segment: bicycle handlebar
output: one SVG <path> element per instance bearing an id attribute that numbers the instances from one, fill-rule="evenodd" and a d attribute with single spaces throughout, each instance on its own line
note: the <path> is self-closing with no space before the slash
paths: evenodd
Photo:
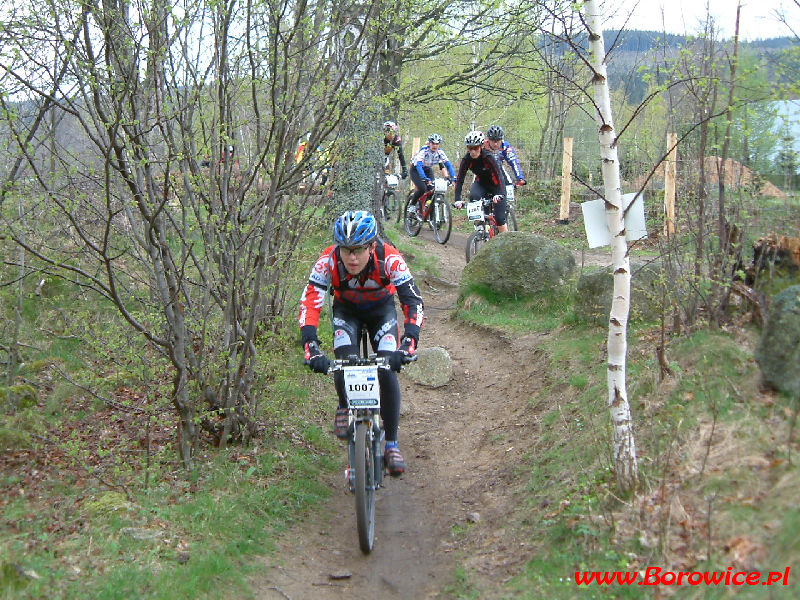
<path id="1" fill-rule="evenodd" d="M 357 366 L 376 366 L 380 369 L 391 369 L 388 356 L 372 356 L 365 358 L 353 355 L 343 359 L 336 359 L 330 360 L 328 374 L 331 374 L 346 367 Z M 408 364 L 417 360 L 418 356 L 417 354 L 403 356 L 403 364 Z"/>

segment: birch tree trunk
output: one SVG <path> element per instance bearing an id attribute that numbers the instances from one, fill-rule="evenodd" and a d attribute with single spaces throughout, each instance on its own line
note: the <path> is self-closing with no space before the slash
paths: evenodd
<path id="1" fill-rule="evenodd" d="M 616 133 L 614 128 L 608 83 L 599 3 L 595 0 L 587 0 L 584 6 L 585 20 L 589 35 L 595 104 L 597 115 L 605 196 L 606 217 L 611 237 L 611 245 L 614 279 L 613 296 L 609 320 L 607 381 L 608 385 L 608 400 L 613 432 L 613 449 L 617 483 L 624 493 L 635 489 L 638 473 L 632 420 L 626 389 L 627 324 L 629 312 L 630 286 L 630 265 L 625 234 Z"/>

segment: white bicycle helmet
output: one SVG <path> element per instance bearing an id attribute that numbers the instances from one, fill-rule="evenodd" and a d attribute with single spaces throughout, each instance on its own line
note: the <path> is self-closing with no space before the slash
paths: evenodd
<path id="1" fill-rule="evenodd" d="M 388 121 L 384 122 L 383 126 L 384 132 L 389 133 L 396 133 L 400 130 L 398 126 L 395 122 L 390 120 L 391 121 Z"/>
<path id="2" fill-rule="evenodd" d="M 465 145 L 470 146 L 480 146 L 484 144 L 485 139 L 484 135 L 482 131 L 475 130 L 469 132 L 465 137 Z"/>
<path id="3" fill-rule="evenodd" d="M 441 144 L 443 140 L 442 136 L 441 135 L 437 133 L 433 133 L 428 136 L 427 141 L 431 143 Z"/>

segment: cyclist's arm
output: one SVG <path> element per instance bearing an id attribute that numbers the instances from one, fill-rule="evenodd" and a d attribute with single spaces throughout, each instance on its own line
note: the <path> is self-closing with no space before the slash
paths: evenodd
<path id="1" fill-rule="evenodd" d="M 331 256 L 334 246 L 330 246 L 315 263 L 308 282 L 301 295 L 298 321 L 304 343 L 310 339 L 316 339 L 316 332 L 319 322 L 320 315 L 331 279 Z"/>
<path id="2" fill-rule="evenodd" d="M 512 168 L 517 180 L 520 181 L 525 179 L 521 166 L 513 146 L 506 144 L 503 153 L 504 158 Z"/>
<path id="3" fill-rule="evenodd" d="M 444 164 L 448 171 L 451 179 L 455 179 L 456 175 L 453 167 L 449 160 L 446 160 Z"/>
<path id="4" fill-rule="evenodd" d="M 424 320 L 423 301 L 419 290 L 415 283 L 406 263 L 399 251 L 390 244 L 385 243 L 385 274 L 394 286 L 401 304 L 404 316 L 404 334 L 413 338 L 416 342 L 419 338 L 419 332 Z"/>
<path id="5" fill-rule="evenodd" d="M 486 153 L 486 159 L 488 160 L 492 174 L 492 178 L 488 185 L 483 186 L 488 190 L 492 190 L 493 195 L 501 195 L 505 199 L 505 187 L 504 183 L 505 179 L 503 175 L 502 170 L 498 161 L 493 155 Z"/>
<path id="6" fill-rule="evenodd" d="M 414 156 L 411 161 L 412 168 L 416 169 L 419 176 L 423 182 L 428 180 L 428 176 L 426 174 L 424 170 L 424 161 L 426 154 L 427 146 L 423 146 Z"/>
<path id="7" fill-rule="evenodd" d="M 454 196 L 454 201 L 459 203 L 461 196 L 463 184 L 468 166 L 469 153 L 461 159 L 458 175 L 457 175 L 455 179 Z"/>
<path id="8" fill-rule="evenodd" d="M 397 292 L 402 308 L 404 316 L 404 334 L 411 337 L 418 343 L 420 330 L 424 321 L 424 304 L 419 290 L 412 278 L 408 281 L 396 287 Z"/>
<path id="9" fill-rule="evenodd" d="M 397 149 L 398 157 L 401 168 L 405 169 L 406 167 L 406 161 L 404 155 L 403 149 L 402 142 L 398 142 Z"/>

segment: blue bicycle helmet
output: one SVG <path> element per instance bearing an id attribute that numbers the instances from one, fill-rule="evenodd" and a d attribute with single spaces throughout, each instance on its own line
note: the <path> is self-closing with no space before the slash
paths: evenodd
<path id="1" fill-rule="evenodd" d="M 333 229 L 333 238 L 335 243 L 341 246 L 348 247 L 363 246 L 375 240 L 377 236 L 377 223 L 375 218 L 370 212 L 358 210 L 360 211 L 348 211 L 338 218 L 335 223 Z"/>

